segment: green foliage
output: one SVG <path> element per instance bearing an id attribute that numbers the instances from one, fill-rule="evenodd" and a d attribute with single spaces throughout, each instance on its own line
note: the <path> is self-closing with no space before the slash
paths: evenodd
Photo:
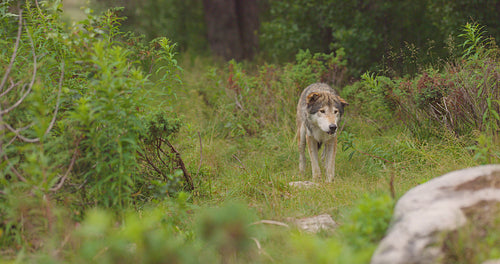
<path id="1" fill-rule="evenodd" d="M 383 118 L 377 115 L 393 115 L 398 119 L 402 120 L 415 135 L 424 138 L 443 135 L 440 128 L 446 128 L 446 131 L 460 137 L 465 136 L 469 137 L 474 136 L 474 131 L 485 132 L 493 138 L 492 144 L 496 139 L 499 122 L 498 85 L 498 48 L 493 41 L 487 42 L 482 40 L 481 26 L 468 25 L 465 29 L 463 46 L 465 50 L 464 56 L 465 60 L 446 64 L 445 70 L 427 69 L 417 76 L 394 79 L 367 73 L 362 76 L 362 81 L 346 88 L 347 97 L 352 96 L 354 104 L 362 105 L 363 112 L 369 112 L 378 119 Z"/>
<path id="2" fill-rule="evenodd" d="M 500 252 L 496 246 L 500 241 L 500 235 L 496 232 L 491 232 L 500 227 L 500 212 L 499 207 L 496 203 L 490 204 L 484 202 L 481 209 L 475 208 L 466 208 L 466 214 L 469 220 L 466 225 L 452 232 L 443 233 L 440 243 L 444 253 L 439 263 L 481 263 L 490 260 L 500 258 Z"/>
<path id="3" fill-rule="evenodd" d="M 458 35 L 466 40 L 461 44 L 464 49 L 462 58 L 468 58 L 474 55 L 477 60 L 477 56 L 480 55 L 481 51 L 484 47 L 484 41 L 485 43 L 484 34 L 484 28 L 478 24 L 474 24 L 468 23 L 463 28 L 464 33 Z"/>
<path id="4" fill-rule="evenodd" d="M 82 222 L 64 237 L 54 236 L 47 240 L 47 244 L 35 258 L 19 257 L 19 261 L 54 263 L 63 262 L 67 260 L 73 263 L 86 263 L 90 262 L 109 263 L 162 263 L 166 261 L 172 263 L 249 263 L 256 259 L 256 247 L 254 241 L 256 234 L 255 228 L 249 225 L 254 218 L 253 213 L 244 206 L 236 203 L 229 203 L 219 208 L 206 209 L 191 223 L 189 216 L 193 210 L 198 211 L 198 208 L 190 204 L 188 193 L 179 192 L 176 198 L 167 199 L 151 208 L 145 208 L 140 214 L 132 211 L 125 213 L 123 218 L 119 218 L 107 211 L 100 209 L 89 210 Z"/>
<path id="5" fill-rule="evenodd" d="M 287 65 L 286 72 L 297 87 L 306 87 L 310 84 L 316 82 L 322 82 L 329 83 L 336 86 L 339 86 L 345 82 L 346 66 L 347 62 L 344 58 L 345 54 L 342 48 L 333 53 L 328 54 L 322 53 L 316 53 L 312 54 L 308 49 L 304 50 L 300 50 L 296 56 L 296 63 Z"/>
<path id="6" fill-rule="evenodd" d="M 345 61 L 341 50 L 336 54 L 327 54 L 319 53 L 313 54 L 308 50 L 303 50 L 296 57 L 297 62 L 288 64 L 282 67 L 266 64 L 256 69 L 246 69 L 244 64 L 231 61 L 227 64 L 227 70 L 222 74 L 214 72 L 217 76 L 213 76 L 215 85 L 226 91 L 226 97 L 214 102 L 220 121 L 218 125 L 219 129 L 225 131 L 224 134 L 231 137 L 239 137 L 245 135 L 253 135 L 262 129 L 272 129 L 276 123 L 293 123 L 295 118 L 295 109 L 299 93 L 308 85 L 315 82 L 326 82 L 332 85 L 341 85 L 345 80 Z"/>
<path id="7" fill-rule="evenodd" d="M 130 197 L 133 180 L 131 173 L 137 168 L 136 153 L 139 149 L 137 139 L 140 126 L 140 118 L 134 110 L 143 106 L 141 91 L 145 81 L 141 71 L 132 67 L 127 61 L 127 51 L 118 46 L 108 46 L 110 43 L 98 42 L 93 45 L 93 51 L 91 63 L 98 69 L 89 83 L 89 90 L 84 92 L 77 102 L 76 111 L 69 113 L 69 123 L 64 125 L 69 128 L 79 128 L 69 134 L 81 140 L 79 148 L 83 159 L 77 161 L 76 166 L 84 170 L 75 170 L 75 174 L 92 186 L 90 192 L 95 194 L 103 205 L 107 206 L 124 205 Z"/>
<path id="8" fill-rule="evenodd" d="M 65 203 L 70 209 L 73 218 L 78 219 L 84 214 L 87 208 L 95 206 L 122 210 L 136 203 L 141 190 L 151 187 L 151 177 L 143 177 L 147 169 L 138 157 L 158 150 L 151 147 L 159 140 L 165 140 L 178 131 L 181 122 L 168 111 L 155 111 L 156 115 L 148 115 L 155 109 L 162 106 L 161 98 L 169 99 L 176 96 L 170 89 L 179 82 L 177 62 L 174 57 L 175 44 L 163 38 L 153 41 L 146 47 L 142 46 L 131 48 L 125 44 L 127 35 L 120 31 L 121 18 L 116 15 L 117 10 L 110 10 L 99 16 L 95 16 L 88 12 L 88 17 L 73 28 L 67 28 L 60 20 L 60 1 L 48 1 L 34 7 L 28 2 L 19 9 L 19 15 L 8 13 L 10 6 L 1 5 L 1 13 L 8 14 L 1 17 L 2 31 L 6 37 L 0 43 L 2 65 L 6 65 L 1 75 L 0 144 L 0 193 L 0 221 L 7 227 L 0 241 L 3 247 L 38 247 L 31 242 L 50 230 L 51 222 L 24 226 L 15 224 L 27 214 L 47 214 L 42 211 L 54 205 L 55 201 Z M 179 174 L 173 166 L 182 159 L 172 148 L 161 149 L 160 159 L 170 170 L 167 177 L 159 178 L 154 176 L 157 185 L 168 188 L 162 192 L 170 195 L 182 189 L 186 170 Z M 12 197 L 30 194 L 33 202 L 12 206 Z M 161 199 L 166 196 L 157 197 L 157 191 L 146 192 L 149 197 L 140 196 L 141 200 Z M 148 66 L 151 72 L 147 72 L 144 66 Z M 132 43 L 139 40 L 131 37 Z M 41 207 L 31 205 L 43 203 Z"/>
<path id="9" fill-rule="evenodd" d="M 270 18 L 262 22 L 260 35 L 262 50 L 270 58 L 276 60 L 292 60 L 299 51 L 309 49 L 314 53 L 326 52 L 331 52 L 328 45 L 331 38 L 331 32 L 329 31 L 328 24 L 324 23 L 332 6 L 332 3 L 318 3 L 321 1 L 310 1 L 299 0 L 295 1 L 269 1 L 269 13 L 265 14 Z"/>
<path id="10" fill-rule="evenodd" d="M 362 65 L 378 54 L 377 45 L 386 41 L 379 37 L 393 29 L 370 25 L 385 16 L 390 21 L 407 21 L 391 12 L 419 7 L 418 14 L 424 11 L 420 2 L 400 6 L 380 2 L 346 3 L 327 9 L 310 1 L 293 1 L 280 4 L 291 8 L 290 17 L 303 15 L 302 22 L 327 23 L 320 30 L 328 29 L 331 17 L 352 23 L 333 32 L 319 32 L 317 28 L 283 28 L 285 34 L 302 36 L 290 39 L 291 47 L 306 45 L 289 53 L 275 47 L 275 51 L 295 58 L 295 62 L 283 65 L 265 64 L 259 66 L 231 61 L 223 66 L 191 57 L 191 71 L 184 72 L 182 87 L 175 52 L 176 44 L 163 37 L 147 43 L 141 38 L 121 31 L 123 21 L 114 9 L 96 17 L 88 8 L 86 19 L 70 29 L 60 22 L 60 1 L 38 2 L 39 6 L 23 6 L 20 36 L 18 14 L 13 12 L 7 1 L 0 6 L 0 60 L 2 67 L 0 89 L 0 254 L 9 261 L 51 263 L 155 263 L 168 261 L 174 263 L 366 263 L 388 226 L 394 202 L 386 193 L 398 196 L 419 183 L 454 169 L 498 161 L 498 50 L 492 42 L 480 41 L 464 59 L 441 67 L 419 70 L 418 44 L 386 48 L 395 54 L 384 62 L 389 69 L 399 60 L 408 71 L 420 70 L 409 77 L 393 78 L 374 73 L 365 73 L 360 81 L 343 88 L 348 65 Z M 305 86 L 318 80 L 334 85 L 353 107 L 346 111 L 345 130 L 340 134 L 335 183 L 304 189 L 289 187 L 288 182 L 309 179 L 298 175 L 294 123 L 298 96 Z M 333 232 L 310 234 L 284 227 L 259 224 L 259 219 L 282 220 L 329 213 L 341 227 Z M 474 252 L 496 258 L 497 231 L 485 236 L 463 235 L 472 238 L 465 247 L 457 246 L 453 254 L 465 253 L 475 241 L 488 240 Z M 190 192 L 189 170 L 198 166 L 195 192 Z M 317 34 L 336 38 L 331 46 L 317 40 Z M 349 16 L 354 9 L 369 16 Z M 497 225 L 488 223 L 488 230 L 495 230 Z M 224 202 L 234 198 L 242 203 Z M 478 40 L 486 35 L 474 33 Z M 408 25 L 399 27 L 403 33 Z"/>
<path id="11" fill-rule="evenodd" d="M 120 220 L 108 212 L 101 210 L 91 210 L 69 238 L 70 242 L 67 247 L 68 252 L 73 252 L 71 257 L 73 263 L 87 263 L 92 261 L 102 263 L 158 263 L 166 260 L 170 263 L 199 263 L 197 257 L 202 248 L 197 245 L 190 239 L 193 234 L 179 232 L 178 228 L 185 221 L 186 211 L 191 208 L 186 206 L 185 193 L 180 193 L 176 200 L 169 200 L 153 209 L 147 209 L 141 215 L 131 211 L 124 217 L 120 225 L 115 224 Z"/>
<path id="12" fill-rule="evenodd" d="M 144 35 L 147 40 L 152 40 L 164 36 L 169 36 L 174 42 L 178 44 L 181 51 L 189 50 L 199 52 L 204 52 L 207 47 L 207 42 L 204 37 L 205 31 L 203 8 L 202 1 L 196 0 L 154 0 L 152 1 L 134 1 L 120 2 L 119 5 L 124 5 L 124 9 L 121 11 L 122 15 L 128 18 L 122 25 L 122 31 L 132 31 L 138 34 Z M 105 9 L 115 6 L 116 2 L 109 0 L 103 1 L 91 1 L 99 5 L 106 5 Z"/>
<path id="13" fill-rule="evenodd" d="M 381 70 L 392 75 L 414 74 L 424 67 L 434 64 L 436 60 L 458 55 L 447 48 L 457 35 L 455 31 L 466 22 L 465 19 L 472 19 L 486 26 L 494 38 L 499 38 L 499 16 L 495 7 L 499 3 L 488 1 L 403 1 L 391 2 L 374 0 L 360 2 L 352 1 L 348 2 L 339 0 L 317 1 L 295 0 L 291 1 L 270 1 L 269 6 L 270 11 L 264 17 L 260 32 L 262 50 L 274 59 L 289 60 L 302 49 L 310 49 L 314 52 L 328 53 L 343 48 L 345 51 L 349 73 L 356 77 L 367 71 Z"/>
<path id="14" fill-rule="evenodd" d="M 144 201 L 154 200 L 156 201 L 161 200 L 183 189 L 190 190 L 194 188 L 192 181 L 179 154 L 170 141 L 180 129 L 182 122 L 180 118 L 166 117 L 170 114 L 162 110 L 152 110 L 149 114 L 144 117 L 143 126 L 146 129 L 140 135 L 140 150 L 137 151 L 139 158 L 141 181 L 139 189 L 134 195 Z"/>
<path id="15" fill-rule="evenodd" d="M 392 215 L 392 211 L 394 206 L 394 202 L 389 195 L 374 196 L 372 197 L 366 195 L 351 209 L 344 223 L 341 227 L 341 233 L 343 238 L 352 246 L 356 249 L 362 249 L 371 246 L 374 250 L 373 246 L 382 239 L 389 225 Z"/>
<path id="16" fill-rule="evenodd" d="M 240 204 L 231 203 L 225 205 L 220 208 L 210 209 L 202 213 L 198 221 L 198 231 L 199 238 L 203 240 L 212 252 L 218 252 L 220 256 L 220 262 L 225 263 L 233 263 L 237 260 L 243 260 L 250 261 L 255 253 L 252 237 L 252 229 L 251 222 L 256 219 L 246 207 Z"/>
<path id="17" fill-rule="evenodd" d="M 349 210 L 341 225 L 334 236 L 330 237 L 313 236 L 302 234 L 295 234 L 291 235 L 291 240 L 292 248 L 288 254 L 287 259 L 281 263 L 369 263 L 372 254 L 375 249 L 377 244 L 383 237 L 391 219 L 394 203 L 388 195 L 376 196 L 365 195 Z"/>

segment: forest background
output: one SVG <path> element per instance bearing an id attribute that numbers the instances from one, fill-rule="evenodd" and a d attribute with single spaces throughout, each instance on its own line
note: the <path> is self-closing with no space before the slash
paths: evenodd
<path id="1" fill-rule="evenodd" d="M 500 0 L 471 1 L 316 1 L 296 0 L 286 1 L 198 0 L 105 1 L 77 3 L 86 6 L 77 12 L 68 8 L 73 1 L 29 1 L 7 0 L 0 3 L 0 157 L 0 242 L 2 261 L 48 263 L 139 263 L 366 263 L 389 225 L 394 203 L 410 188 L 449 171 L 483 164 L 500 162 L 500 73 L 498 40 L 500 36 Z M 295 107 L 301 90 L 312 82 L 329 82 L 349 102 L 340 138 L 336 182 L 307 189 L 289 187 L 291 181 L 310 179 L 310 174 L 299 176 L 295 132 Z M 442 263 L 476 263 L 500 257 L 494 246 L 500 242 L 499 222 L 496 218 L 451 240 L 443 236 L 442 247 L 447 251 Z M 329 213 L 340 225 L 335 231 L 307 234 L 288 225 L 290 219 Z"/>

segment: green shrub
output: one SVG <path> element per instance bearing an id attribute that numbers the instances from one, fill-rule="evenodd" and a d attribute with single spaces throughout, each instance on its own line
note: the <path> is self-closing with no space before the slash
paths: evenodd
<path id="1" fill-rule="evenodd" d="M 183 225 L 186 220 L 186 211 L 192 208 L 186 205 L 185 195 L 181 192 L 177 199 L 171 199 L 162 204 L 158 204 L 154 209 L 150 208 L 145 210 L 140 214 L 133 212 L 128 213 L 121 221 L 107 211 L 99 210 L 90 210 L 82 222 L 71 235 L 67 250 L 70 254 L 66 257 L 62 251 L 60 256 L 64 259 L 71 258 L 73 263 L 86 263 L 90 262 L 109 263 L 157 263 L 165 261 L 172 263 L 199 263 L 198 254 L 202 249 L 191 240 L 192 233 L 179 232 L 179 225 Z M 118 220 L 121 224 L 117 225 Z"/>
<path id="2" fill-rule="evenodd" d="M 341 233 L 343 238 L 352 246 L 357 249 L 360 249 L 369 246 L 373 247 L 375 245 L 383 238 L 391 220 L 394 202 L 389 195 L 371 196 L 366 195 L 365 197 L 360 200 L 348 214 L 341 227 Z"/>
<path id="3" fill-rule="evenodd" d="M 236 203 L 228 203 L 217 208 L 208 208 L 200 212 L 198 208 L 189 201 L 190 197 L 187 193 L 179 192 L 175 198 L 169 198 L 146 208 L 139 213 L 132 211 L 125 212 L 123 217 L 118 217 L 109 211 L 101 209 L 90 209 L 79 225 L 67 228 L 64 236 L 53 236 L 44 240 L 45 244 L 36 254 L 18 257 L 18 261 L 41 263 L 87 263 L 91 262 L 106 263 L 219 263 L 253 263 L 258 260 L 257 247 L 254 242 L 258 235 L 254 227 L 250 223 L 255 220 L 255 216 L 246 206 Z M 193 212 L 199 213 L 192 219 Z"/>
<path id="4" fill-rule="evenodd" d="M 296 105 L 300 94 L 305 87 L 316 82 L 326 82 L 332 85 L 341 85 L 345 80 L 345 62 L 342 52 L 327 54 L 319 53 L 313 54 L 308 50 L 299 52 L 296 63 L 291 63 L 281 67 L 273 64 L 266 64 L 255 69 L 246 69 L 244 64 L 231 61 L 227 64 L 227 70 L 223 72 L 213 72 L 217 76 L 213 76 L 215 84 L 220 90 L 224 89 L 227 95 L 215 103 L 217 114 L 215 120 L 218 120 L 218 129 L 224 131 L 223 136 L 240 137 L 244 135 L 255 135 L 258 131 L 267 130 L 279 130 L 287 134 L 295 133 L 295 127 L 289 126 L 285 129 L 275 126 L 275 124 L 294 124 Z"/>
<path id="5" fill-rule="evenodd" d="M 47 1 L 34 6 L 28 2 L 17 9 L 8 4 L 0 6 L 0 21 L 3 38 L 0 42 L 0 63 L 6 66 L 1 74 L 0 117 L 0 220 L 6 227 L 0 241 L 2 247 L 38 247 L 33 242 L 37 236 L 28 234 L 43 234 L 50 231 L 51 221 L 26 227 L 15 223 L 29 213 L 46 215 L 46 211 L 60 203 L 66 204 L 75 219 L 80 219 L 87 209 L 95 206 L 110 208 L 117 211 L 138 203 L 139 199 L 143 201 L 165 197 L 183 189 L 188 178 L 188 171 L 177 172 L 178 164 L 183 161 L 168 140 L 177 132 L 181 122 L 169 112 L 166 105 L 176 97 L 170 89 L 179 82 L 178 67 L 174 55 L 175 45 L 166 39 L 159 39 L 147 44 L 129 48 L 127 38 L 133 43 L 139 40 L 118 30 L 122 19 L 116 15 L 117 10 L 110 10 L 99 16 L 90 15 L 73 28 L 66 28 L 60 19 L 60 1 Z M 140 158 L 140 154 L 149 155 L 152 151 L 164 165 L 161 172 L 164 177 L 151 174 Z M 25 205 L 21 202 L 13 207 L 12 197 L 26 196 L 30 196 Z M 157 146 L 158 141 L 168 142 L 167 146 Z M 10 9 L 17 10 L 17 14 L 8 13 Z M 150 183 L 154 179 L 157 185 Z"/>
<path id="6" fill-rule="evenodd" d="M 362 77 L 362 82 L 356 83 L 344 89 L 352 104 L 359 105 L 364 112 L 377 119 L 381 119 L 386 115 L 392 115 L 402 122 L 417 136 L 421 138 L 428 138 L 434 136 L 442 136 L 444 132 L 460 137 L 476 137 L 477 132 L 489 134 L 494 143 L 498 138 L 498 128 L 500 124 L 500 96 L 498 89 L 500 66 L 498 62 L 498 48 L 493 40 L 486 41 L 484 37 L 485 33 L 480 31 L 482 27 L 469 25 L 464 28 L 465 32 L 462 36 L 466 38 L 463 43 L 464 51 L 464 59 L 448 63 L 441 71 L 429 67 L 414 77 L 407 77 L 399 79 L 390 79 L 386 77 L 365 73 Z"/>
<path id="7" fill-rule="evenodd" d="M 115 7 L 118 4 L 125 7 L 119 12 L 128 19 L 122 23 L 121 27 L 123 31 L 131 31 L 144 36 L 148 40 L 152 40 L 164 36 L 169 36 L 174 42 L 178 44 L 181 51 L 192 51 L 204 53 L 207 49 L 207 41 L 205 37 L 204 10 L 202 1 L 196 0 L 163 0 L 141 1 L 125 1 L 118 2 L 110 0 L 92 1 L 93 5 L 105 5 L 104 9 Z"/>

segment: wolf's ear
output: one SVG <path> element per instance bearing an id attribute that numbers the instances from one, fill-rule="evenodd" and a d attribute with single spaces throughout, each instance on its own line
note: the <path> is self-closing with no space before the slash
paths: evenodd
<path id="1" fill-rule="evenodd" d="M 306 102 L 308 105 L 312 104 L 316 102 L 320 96 L 320 94 L 318 93 L 312 92 L 314 93 L 309 94 L 307 97 Z"/>
<path id="2" fill-rule="evenodd" d="M 338 97 L 340 104 L 341 102 L 342 107 L 344 107 L 348 105 L 349 105 L 344 99 L 339 96 Z"/>

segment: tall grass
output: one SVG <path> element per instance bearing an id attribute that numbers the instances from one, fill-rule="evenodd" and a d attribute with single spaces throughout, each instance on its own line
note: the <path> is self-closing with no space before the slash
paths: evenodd
<path id="1" fill-rule="evenodd" d="M 198 191 L 192 197 L 193 203 L 205 207 L 216 206 L 227 200 L 237 200 L 246 204 L 259 218 L 285 222 L 290 218 L 298 218 L 328 213 L 344 227 L 333 237 L 321 235 L 311 236 L 276 226 L 262 226 L 267 236 L 259 238 L 262 252 L 259 259 L 264 262 L 292 263 L 304 261 L 342 263 L 366 263 L 388 223 L 393 202 L 391 195 L 397 199 L 412 187 L 450 171 L 476 165 L 476 161 L 462 139 L 442 129 L 438 138 L 415 136 L 414 131 L 401 122 L 404 117 L 396 108 L 388 107 L 384 90 L 366 90 L 369 86 L 362 82 L 345 88 L 337 87 L 341 93 L 353 102 L 346 110 L 345 125 L 339 140 L 341 150 L 337 157 L 337 176 L 333 184 L 324 184 L 308 189 L 293 188 L 288 185 L 289 181 L 310 180 L 310 174 L 303 178 L 298 173 L 298 155 L 295 136 L 294 119 L 296 103 L 301 90 L 307 82 L 321 81 L 322 61 L 315 61 L 311 55 L 307 65 L 320 65 L 307 72 L 292 71 L 303 62 L 284 66 L 268 65 L 260 67 L 232 62 L 215 68 L 208 66 L 204 69 L 197 63 L 191 64 L 192 58 L 185 59 L 184 80 L 191 88 L 178 93 L 178 97 L 189 99 L 180 103 L 174 108 L 185 114 L 191 125 L 181 130 L 181 149 L 185 153 L 192 170 L 197 170 L 199 164 L 199 149 L 204 149 L 199 177 L 194 179 Z M 367 103 L 363 97 L 364 92 L 369 96 L 377 93 L 381 95 L 376 101 Z M 371 216 L 367 204 L 379 204 L 381 210 L 370 212 L 381 215 Z M 369 225 L 381 226 L 369 236 L 361 227 L 369 229 Z M 394 85 L 394 81 L 387 78 L 372 85 Z M 201 132 L 201 145 L 196 132 Z M 376 112 L 378 106 L 384 106 L 382 111 Z M 360 214 L 355 216 L 351 213 L 357 210 Z M 385 219 L 377 223 L 374 219 Z"/>
<path id="2" fill-rule="evenodd" d="M 0 252 L 5 256 L 26 262 L 121 263 L 155 263 L 167 260 L 172 263 L 367 263 L 377 243 L 387 228 L 395 200 L 411 188 L 432 178 L 450 171 L 478 164 L 477 152 L 491 158 L 496 148 L 490 139 L 498 136 L 497 112 L 498 64 L 491 57 L 493 53 L 475 58 L 465 58 L 465 64 L 452 63 L 442 72 L 429 69 L 414 79 L 395 79 L 369 74 L 360 82 L 345 86 L 345 61 L 340 50 L 337 54 L 312 54 L 308 51 L 301 51 L 294 62 L 284 65 L 215 62 L 208 58 L 185 57 L 180 60 L 183 70 L 182 83 L 176 81 L 177 60 L 173 58 L 172 45 L 163 41 L 167 63 L 151 71 L 168 72 L 169 80 L 159 78 L 157 85 L 147 86 L 153 90 L 163 81 L 169 84 L 169 92 L 148 101 L 150 108 L 166 108 L 182 116 L 183 126 L 165 121 L 160 111 L 151 111 L 152 120 L 143 128 L 154 134 L 172 133 L 167 138 L 173 141 L 193 179 L 194 190 L 190 192 L 173 192 L 159 179 L 175 175 L 179 163 L 163 163 L 165 173 L 152 173 L 145 155 L 134 176 L 146 183 L 137 191 L 128 190 L 120 195 L 132 202 L 143 196 L 140 206 L 118 207 L 124 209 L 117 214 L 95 208 L 81 211 L 70 206 L 77 198 L 70 196 L 49 203 L 28 193 L 20 199 L 14 195 L 1 196 L 2 219 L 9 219 L 8 225 L 0 223 L 0 235 L 19 230 L 19 236 L 0 237 L 7 245 L 27 244 L 19 255 L 12 247 Z M 290 187 L 288 182 L 311 179 L 311 175 L 299 176 L 294 119 L 298 97 L 302 89 L 310 83 L 321 81 L 334 85 L 349 103 L 340 135 L 336 177 L 332 185 L 320 182 L 318 186 L 306 189 Z M 304 233 L 293 227 L 263 225 L 255 222 L 264 219 L 286 222 L 292 219 L 324 214 L 329 214 L 341 225 L 337 230 L 313 235 Z M 114 68 L 104 57 L 96 57 L 109 75 L 106 82 L 121 81 L 112 74 L 130 67 Z M 130 172 L 107 166 L 103 160 L 98 165 L 112 176 L 127 176 Z M 475 149 L 466 147 L 475 137 L 473 129 L 486 136 L 485 145 L 477 144 Z M 101 186 L 93 199 L 105 198 L 114 199 L 110 189 Z M 82 173 L 92 170 L 94 165 L 90 161 L 77 168 Z M 464 110 L 445 111 L 455 100 Z M 98 134 L 115 123 L 111 122 L 91 130 Z M 460 88 L 470 93 L 469 99 L 462 99 L 457 95 Z M 9 179 L 3 178 L 1 195 L 5 194 Z M 162 149 L 152 147 L 143 151 L 161 153 Z M 108 181 L 117 186 L 119 177 L 112 177 Z M 44 234 L 54 234 L 53 239 L 43 239 Z M 464 107 L 478 107 L 477 114 Z M 158 102 L 170 102 L 166 107 Z M 76 183 L 71 188 L 82 189 Z M 95 52 L 108 51 L 102 47 Z M 162 160 L 149 163 L 161 164 Z"/>

